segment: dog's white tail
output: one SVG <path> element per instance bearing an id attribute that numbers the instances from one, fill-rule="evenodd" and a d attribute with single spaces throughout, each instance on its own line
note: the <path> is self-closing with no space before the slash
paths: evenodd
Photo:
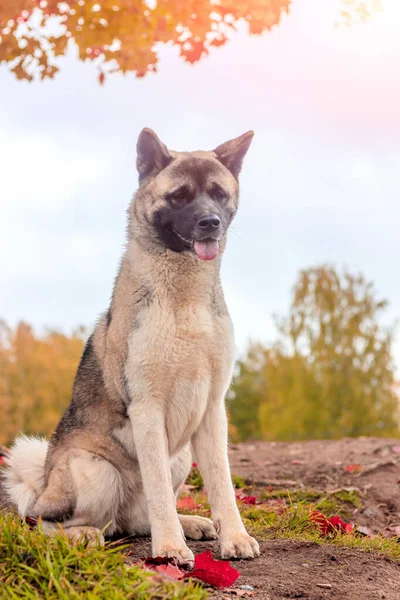
<path id="1" fill-rule="evenodd" d="M 48 443 L 45 439 L 34 437 L 22 436 L 17 438 L 11 449 L 10 453 L 5 459 L 8 466 L 5 470 L 4 477 L 4 486 L 10 500 L 16 507 L 21 516 L 26 516 L 35 503 L 39 495 L 43 492 L 44 486 L 44 471 L 46 456 L 48 448 Z"/>

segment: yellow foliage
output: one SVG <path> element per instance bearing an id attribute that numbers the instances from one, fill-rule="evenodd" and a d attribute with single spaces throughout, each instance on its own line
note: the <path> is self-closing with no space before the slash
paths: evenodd
<path id="1" fill-rule="evenodd" d="M 7 444 L 19 433 L 34 434 L 49 436 L 53 431 L 63 411 L 70 401 L 74 376 L 82 353 L 84 342 L 82 329 L 70 336 L 52 331 L 41 337 L 37 337 L 30 326 L 20 322 L 14 330 L 7 326 L 4 322 L 0 322 L 0 443 Z"/>
<path id="2" fill-rule="evenodd" d="M 227 41 L 229 32 L 235 29 L 239 21 L 246 22 L 250 34 L 260 34 L 279 23 L 282 12 L 288 12 L 290 0 L 180 0 L 159 0 L 153 3 L 142 0 L 68 0 L 61 2 L 54 0 L 8 0 L 0 3 L 0 60 L 9 63 L 17 78 L 30 80 L 35 72 L 41 79 L 53 77 L 57 69 L 53 58 L 65 54 L 69 40 L 76 42 L 80 60 L 95 60 L 101 67 L 100 82 L 104 81 L 104 72 L 134 72 L 139 78 L 156 69 L 157 60 L 156 44 L 170 43 L 178 47 L 183 60 L 193 63 L 208 53 L 211 47 L 223 45 Z"/>

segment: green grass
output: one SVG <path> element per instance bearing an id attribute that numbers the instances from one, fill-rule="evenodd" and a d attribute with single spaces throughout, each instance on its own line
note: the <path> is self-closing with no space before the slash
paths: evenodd
<path id="1" fill-rule="evenodd" d="M 121 549 L 112 546 L 88 548 L 82 544 L 71 545 L 61 533 L 51 539 L 37 529 L 31 530 L 14 515 L 0 513 L 0 597 L 9 600 L 17 599 L 64 600 L 87 599 L 87 600 L 168 599 L 202 600 L 208 597 L 208 593 L 198 584 L 188 581 L 183 583 L 170 581 L 136 566 L 130 566 L 125 563 Z"/>
<path id="2" fill-rule="evenodd" d="M 265 491 L 262 495 L 262 500 L 266 502 L 273 500 L 280 499 L 285 500 L 285 503 L 292 504 L 307 504 L 312 506 L 313 510 L 317 510 L 329 516 L 336 514 L 346 519 L 350 518 L 353 511 L 361 506 L 361 498 L 360 493 L 355 490 L 342 489 L 332 492 L 328 492 L 312 489 L 298 490 L 290 491 L 286 489 L 278 489 L 270 491 Z"/>

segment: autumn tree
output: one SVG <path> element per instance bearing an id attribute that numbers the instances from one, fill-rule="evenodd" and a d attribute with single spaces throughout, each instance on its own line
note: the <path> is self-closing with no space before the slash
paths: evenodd
<path id="1" fill-rule="evenodd" d="M 36 336 L 32 328 L 25 323 L 19 323 L 14 330 L 3 321 L 0 326 L 0 443 L 9 443 L 18 433 L 50 435 L 55 427 L 62 413 L 70 401 L 73 381 L 84 344 L 84 330 L 79 330 L 70 336 L 54 331 L 49 332 L 41 337 Z"/>
<path id="2" fill-rule="evenodd" d="M 239 365 L 239 371 L 234 381 L 230 406 L 232 421 L 243 438 L 256 437 L 287 440 L 367 435 L 394 435 L 399 433 L 399 399 L 395 391 L 394 372 L 391 350 L 394 327 L 384 328 L 380 320 L 388 302 L 377 298 L 373 285 L 362 276 L 345 272 L 340 274 L 331 266 L 322 266 L 302 271 L 294 288 L 290 313 L 287 317 L 275 319 L 280 334 L 279 341 L 269 348 L 251 348 L 247 355 Z M 246 398 L 250 398 L 250 409 L 246 415 Z M 254 414 L 252 407 L 259 409 Z"/>
<path id="3" fill-rule="evenodd" d="M 123 73 L 134 72 L 138 78 L 157 70 L 159 45 L 172 44 L 178 48 L 180 57 L 193 64 L 209 53 L 211 48 L 225 45 L 232 33 L 243 23 L 249 34 L 261 34 L 278 24 L 283 13 L 288 13 L 291 0 L 65 0 L 1 0 L 0 5 L 0 62 L 6 62 L 17 78 L 26 80 L 52 78 L 58 70 L 57 58 L 64 55 L 72 42 L 76 45 L 80 59 L 93 61 L 99 70 L 99 81 L 104 82 L 105 74 L 118 71 Z M 379 2 L 375 0 L 337 0 L 338 6 L 342 5 L 341 18 L 349 23 L 355 18 L 366 19 Z"/>

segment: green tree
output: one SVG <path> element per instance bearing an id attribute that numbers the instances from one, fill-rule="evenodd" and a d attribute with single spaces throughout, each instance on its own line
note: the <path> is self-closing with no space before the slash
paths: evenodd
<path id="1" fill-rule="evenodd" d="M 258 365 L 254 366 L 254 347 L 239 365 L 239 372 L 234 381 L 230 410 L 233 424 L 241 438 L 256 437 L 285 440 L 367 435 L 397 435 L 399 430 L 399 400 L 395 390 L 394 370 L 391 349 L 394 327 L 384 328 L 381 324 L 381 316 L 387 305 L 386 301 L 377 298 L 373 285 L 362 276 L 345 272 L 339 275 L 333 267 L 326 265 L 301 271 L 293 292 L 293 298 L 289 316 L 275 319 L 281 338 L 272 348 L 258 349 Z M 247 396 L 251 399 L 250 406 L 257 410 L 247 415 L 247 422 L 241 421 Z M 253 418 L 256 422 L 250 428 L 249 421 Z"/>

